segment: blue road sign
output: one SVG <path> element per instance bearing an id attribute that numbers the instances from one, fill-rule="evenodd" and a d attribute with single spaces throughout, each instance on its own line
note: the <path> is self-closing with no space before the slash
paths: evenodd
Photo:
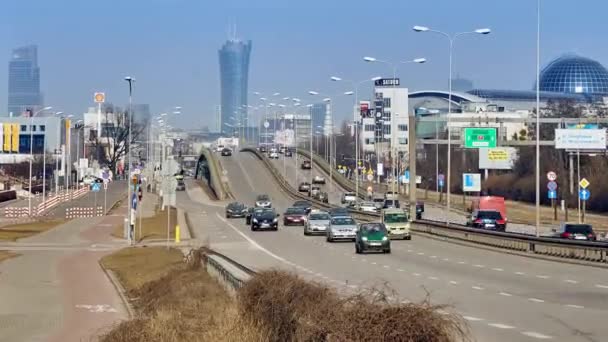
<path id="1" fill-rule="evenodd" d="M 589 200 L 590 196 L 590 190 L 586 189 L 581 189 L 579 192 L 579 198 L 584 201 L 585 201 Z"/>
<path id="2" fill-rule="evenodd" d="M 405 180 L 408 180 L 408 182 L 410 178 L 410 174 L 409 170 L 406 170 L 404 174 Z"/>
<path id="3" fill-rule="evenodd" d="M 474 180 L 472 175 L 470 174 L 465 174 L 465 186 L 468 187 L 472 187 L 474 184 Z"/>
<path id="4" fill-rule="evenodd" d="M 101 189 L 101 183 L 92 183 L 91 188 L 92 191 L 95 192 L 99 192 Z"/>
<path id="5" fill-rule="evenodd" d="M 557 197 L 557 191 L 555 190 L 549 190 L 548 193 L 548 198 L 551 199 L 556 199 Z"/>
<path id="6" fill-rule="evenodd" d="M 555 181 L 551 181 L 547 183 L 547 188 L 552 191 L 555 191 L 557 188 L 558 187 L 556 182 Z"/>
<path id="7" fill-rule="evenodd" d="M 439 179 L 439 184 L 438 182 L 439 186 L 440 187 L 444 187 L 444 180 L 443 179 Z"/>
<path id="8" fill-rule="evenodd" d="M 135 191 L 132 195 L 132 209 L 137 209 L 137 197 Z"/>

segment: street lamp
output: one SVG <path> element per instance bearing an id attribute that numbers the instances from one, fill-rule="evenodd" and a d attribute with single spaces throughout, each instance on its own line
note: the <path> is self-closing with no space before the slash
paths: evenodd
<path id="1" fill-rule="evenodd" d="M 357 112 L 355 109 L 353 116 L 353 123 L 355 126 L 355 154 L 356 186 L 356 198 L 359 199 L 359 168 L 359 125 L 357 121 Z M 348 91 L 343 94 L 349 96 L 355 95 L 355 103 L 354 107 L 358 109 L 358 87 L 363 84 L 370 81 L 374 82 L 382 78 L 379 76 L 357 82 L 348 80 L 344 80 L 340 77 L 336 76 L 329 77 L 334 82 L 344 81 L 350 83 L 353 87 L 354 91 Z"/>
<path id="2" fill-rule="evenodd" d="M 331 155 L 331 142 L 333 138 L 333 119 L 331 109 L 331 104 L 332 100 L 331 97 L 327 97 L 322 100 L 326 103 L 326 118 L 329 118 L 329 128 L 325 127 L 324 128 L 325 133 L 326 137 L 329 141 L 329 149 L 326 148 L 326 155 L 328 159 L 330 172 L 330 193 L 334 192 L 333 191 L 333 169 Z M 311 96 L 323 95 L 316 91 L 309 91 L 308 94 L 313 95 Z M 311 167 L 313 163 L 312 156 L 311 156 Z M 312 171 L 311 173 L 311 185 L 312 183 Z M 312 125 L 312 119 L 311 121 L 311 127 Z"/>
<path id="3" fill-rule="evenodd" d="M 442 31 L 431 29 L 425 26 L 414 26 L 413 29 L 416 32 L 431 32 L 442 35 L 448 39 L 449 43 L 449 88 L 448 103 L 447 126 L 448 141 L 447 154 L 447 165 L 446 204 L 446 222 L 449 226 L 450 221 L 449 214 L 451 205 L 450 201 L 451 171 L 451 115 L 452 93 L 452 87 L 453 49 L 454 41 L 459 37 L 464 35 L 475 34 L 487 35 L 491 33 L 491 29 L 487 28 L 481 28 L 471 31 L 455 33 L 451 35 Z M 436 146 L 437 175 L 436 182 L 438 182 L 438 146 Z M 438 130 L 436 125 L 436 135 Z M 436 139 L 438 142 L 438 135 Z"/>
<path id="4" fill-rule="evenodd" d="M 125 150 L 127 162 L 127 164 L 124 169 L 124 172 L 126 172 L 127 186 L 127 203 L 128 201 L 127 210 L 127 214 L 125 220 L 128 226 L 128 239 L 131 244 L 133 241 L 133 233 L 131 227 L 132 200 L 131 196 L 130 173 L 131 169 L 130 149 L 130 145 L 132 138 L 132 106 L 133 84 L 135 81 L 135 79 L 129 76 L 128 76 L 123 79 L 128 83 L 129 89 L 129 109 L 128 136 L 128 140 L 125 146 Z M 135 215 L 133 212 L 133 219 Z"/>
<path id="5" fill-rule="evenodd" d="M 36 112 L 30 116 L 30 150 L 29 173 L 29 189 L 28 189 L 30 193 L 28 197 L 28 212 L 29 216 L 32 216 L 32 212 L 31 199 L 33 193 L 32 190 L 32 180 L 33 146 L 33 117 L 45 111 L 51 110 L 53 107 L 44 107 L 44 108 Z"/>

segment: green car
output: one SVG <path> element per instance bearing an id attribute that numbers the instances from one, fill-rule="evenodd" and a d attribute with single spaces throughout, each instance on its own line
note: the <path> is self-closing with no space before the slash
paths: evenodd
<path id="1" fill-rule="evenodd" d="M 390 241 L 386 227 L 383 223 L 366 223 L 364 224 L 360 224 L 356 234 L 355 245 L 356 253 L 360 254 L 370 250 L 377 251 L 381 251 L 384 253 L 391 253 Z"/>

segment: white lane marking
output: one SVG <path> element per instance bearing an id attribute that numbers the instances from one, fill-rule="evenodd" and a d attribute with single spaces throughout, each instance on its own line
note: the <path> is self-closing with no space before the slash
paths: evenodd
<path id="1" fill-rule="evenodd" d="M 515 272 L 516 275 L 525 275 L 525 273 L 523 272 Z"/>
<path id="2" fill-rule="evenodd" d="M 453 285 L 457 285 L 460 284 L 456 281 L 451 280 L 451 281 L 448 282 Z"/>
<path id="3" fill-rule="evenodd" d="M 443 261 L 448 262 L 449 260 L 449 258 L 444 258 Z"/>
<path id="4" fill-rule="evenodd" d="M 513 295 L 505 292 L 500 292 L 499 295 L 503 296 L 510 297 Z"/>
<path id="5" fill-rule="evenodd" d="M 466 264 L 466 262 L 464 261 L 459 261 L 458 264 Z"/>
<path id="6" fill-rule="evenodd" d="M 604 289 L 608 289 L 608 285 L 598 284 L 596 284 L 595 287 Z"/>
<path id="7" fill-rule="evenodd" d="M 377 265 L 377 263 L 375 262 L 370 263 L 373 265 Z"/>
<path id="8" fill-rule="evenodd" d="M 479 290 L 484 290 L 484 288 L 482 287 L 476 286 L 472 286 L 472 289 Z"/>
<path id="9" fill-rule="evenodd" d="M 386 269 L 389 269 L 391 267 L 387 265 L 382 266 Z"/>
<path id="10" fill-rule="evenodd" d="M 543 303 L 544 301 L 544 300 L 536 298 L 528 298 L 528 300 L 534 302 L 539 303 Z"/>
<path id="11" fill-rule="evenodd" d="M 412 253 L 413 251 L 414 250 L 408 249 L 407 252 Z"/>
<path id="12" fill-rule="evenodd" d="M 361 261 L 363 262 L 367 262 L 367 259 L 366 258 L 362 258 Z"/>
<path id="13" fill-rule="evenodd" d="M 522 334 L 526 336 L 535 338 L 540 339 L 552 339 L 552 337 L 550 336 L 539 333 L 537 332 L 527 331 L 525 332 L 521 332 Z"/>
<path id="14" fill-rule="evenodd" d="M 419 273 L 413 273 L 411 274 L 417 277 L 422 275 Z"/>
<path id="15" fill-rule="evenodd" d="M 426 253 L 422 252 L 420 252 L 416 254 L 420 255 L 424 255 Z"/>
<path id="16" fill-rule="evenodd" d="M 438 280 L 439 278 L 433 276 L 429 276 L 428 279 L 433 280 Z"/>
<path id="17" fill-rule="evenodd" d="M 544 279 L 548 279 L 549 277 L 550 276 L 542 275 L 536 275 L 537 278 Z"/>
<path id="18" fill-rule="evenodd" d="M 438 257 L 437 256 L 433 255 L 429 257 L 432 258 L 434 259 Z"/>
<path id="19" fill-rule="evenodd" d="M 571 304 L 567 304 L 569 305 L 566 305 L 566 307 L 579 309 L 583 309 L 585 307 L 583 306 Z"/>
<path id="20" fill-rule="evenodd" d="M 398 269 L 399 272 L 404 272 L 404 270 L 402 269 Z"/>
<path id="21" fill-rule="evenodd" d="M 564 280 L 565 282 L 573 284 L 577 284 L 578 282 L 579 281 L 568 279 Z"/>
<path id="22" fill-rule="evenodd" d="M 487 325 L 489 326 L 501 329 L 513 329 L 516 327 L 512 326 L 499 323 L 491 323 Z"/>
<path id="23" fill-rule="evenodd" d="M 485 266 L 480 264 L 476 264 L 472 266 L 479 268 L 484 268 Z"/>
<path id="24" fill-rule="evenodd" d="M 464 319 L 468 321 L 481 321 L 485 320 L 483 318 L 479 318 L 471 316 L 463 316 Z"/>
<path id="25" fill-rule="evenodd" d="M 320 273 L 316 273 L 315 276 L 319 277 L 323 277 L 324 276 Z"/>
<path id="26" fill-rule="evenodd" d="M 505 271 L 501 268 L 492 268 L 492 270 L 500 272 Z"/>
<path id="27" fill-rule="evenodd" d="M 225 239 L 229 237 L 225 235 L 224 235 L 220 237 L 223 239 Z"/>
<path id="28" fill-rule="evenodd" d="M 273 258 L 274 258 L 282 262 L 286 262 L 286 259 L 283 258 L 271 252 L 260 245 L 254 240 L 242 232 L 228 221 L 222 217 L 219 213 L 216 212 L 216 216 L 230 227 L 237 233 L 255 247 Z"/>
<path id="29" fill-rule="evenodd" d="M 117 310 L 109 305 L 105 304 L 90 305 L 86 304 L 79 304 L 74 306 L 79 309 L 83 309 L 87 310 L 92 313 L 103 313 L 107 312 L 111 313 L 115 313 L 118 311 Z"/>

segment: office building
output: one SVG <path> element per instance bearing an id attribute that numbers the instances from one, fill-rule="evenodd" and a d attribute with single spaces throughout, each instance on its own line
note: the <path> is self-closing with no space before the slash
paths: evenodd
<path id="1" fill-rule="evenodd" d="M 250 55 L 252 46 L 251 41 L 244 42 L 235 38 L 230 38 L 219 51 L 220 78 L 221 96 L 221 132 L 228 135 L 232 135 L 235 126 L 239 125 L 245 122 L 248 99 L 248 78 Z"/>
<path id="2" fill-rule="evenodd" d="M 37 46 L 32 45 L 14 49 L 8 67 L 8 113 L 12 116 L 20 116 L 27 110 L 38 111 L 43 105 L 43 99 L 40 90 L 40 69 L 38 65 Z"/>
<path id="3" fill-rule="evenodd" d="M 9 164 L 28 161 L 30 150 L 30 143 L 33 141 L 32 153 L 40 155 L 45 151 L 50 154 L 60 154 L 66 139 L 65 132 L 65 121 L 56 116 L 41 117 L 36 117 L 32 118 L 26 117 L 7 117 L 0 119 L 0 164 Z"/>
<path id="4" fill-rule="evenodd" d="M 312 118 L 312 123 L 315 130 L 325 126 L 325 119 L 327 108 L 327 104 L 323 103 L 318 103 L 312 105 L 309 110 L 309 113 Z"/>

